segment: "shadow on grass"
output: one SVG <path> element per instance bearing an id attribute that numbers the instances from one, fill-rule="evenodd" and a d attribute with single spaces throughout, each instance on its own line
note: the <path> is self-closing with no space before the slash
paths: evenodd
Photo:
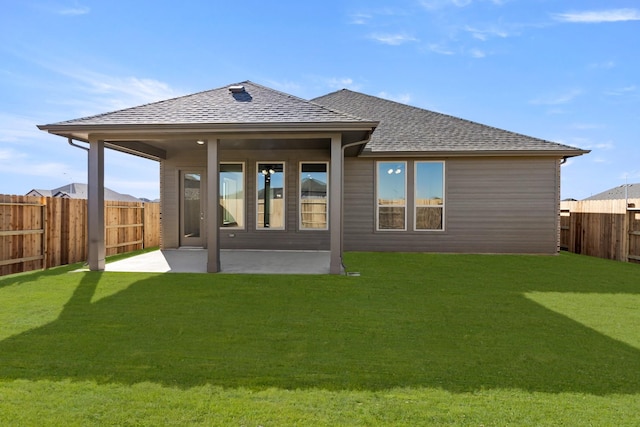
<path id="1" fill-rule="evenodd" d="M 230 387 L 298 389 L 302 388 L 382 390 L 397 387 L 434 387 L 456 392 L 470 392 L 486 388 L 517 389 L 546 392 L 577 392 L 595 394 L 640 393 L 640 351 L 597 332 L 530 301 L 523 294 L 532 288 L 576 291 L 579 282 L 555 286 L 524 278 L 530 260 L 516 266 L 500 265 L 489 276 L 486 263 L 465 264 L 466 282 L 453 274 L 449 259 L 442 264 L 416 267 L 412 258 L 408 265 L 398 265 L 398 271 L 412 270 L 410 276 L 391 281 L 371 268 L 367 276 L 356 278 L 320 276 L 217 276 L 192 274 L 156 275 L 134 283 L 117 293 L 91 303 L 104 273 L 85 273 L 58 320 L 0 342 L 0 379 L 64 379 L 131 384 L 146 381 L 185 388 L 206 384 Z M 633 288 L 609 283 L 606 292 L 628 292 Z M 594 284 L 585 284 L 585 292 L 599 288 Z M 540 277 L 554 277 L 552 270 Z"/>

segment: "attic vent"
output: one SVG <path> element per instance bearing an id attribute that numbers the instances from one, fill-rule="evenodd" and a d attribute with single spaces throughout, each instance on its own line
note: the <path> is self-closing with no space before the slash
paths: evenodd
<path id="1" fill-rule="evenodd" d="M 241 93 L 245 91 L 245 87 L 242 85 L 233 85 L 228 88 L 231 93 Z"/>

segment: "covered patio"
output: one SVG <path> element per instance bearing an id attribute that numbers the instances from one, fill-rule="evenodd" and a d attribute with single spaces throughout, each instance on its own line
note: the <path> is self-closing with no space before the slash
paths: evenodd
<path id="1" fill-rule="evenodd" d="M 256 272 L 251 266 L 290 265 L 289 272 L 306 272 L 293 265 L 305 265 L 307 261 L 290 260 L 292 255 L 272 262 L 263 252 L 250 250 L 266 249 L 279 256 L 286 250 L 324 250 L 328 259 L 328 269 L 321 268 L 324 274 L 341 274 L 343 245 L 344 159 L 361 153 L 378 123 L 334 110 L 249 82 L 100 115 L 40 126 L 41 130 L 67 138 L 69 142 L 80 141 L 88 143 L 88 260 L 90 270 L 105 270 L 104 151 L 108 148 L 159 161 L 161 174 L 162 254 L 173 254 L 168 251 L 186 247 L 200 247 L 201 253 L 190 257 L 202 271 L 213 273 L 235 270 L 237 259 L 248 259 L 245 272 Z M 315 228 L 298 222 L 300 200 L 310 195 L 296 179 L 309 166 L 312 174 L 319 165 L 323 168 L 326 204 L 321 227 Z M 269 222 L 276 217 L 275 206 L 269 199 L 281 199 L 284 209 L 277 224 Z M 284 180 L 279 189 L 269 187 L 271 174 Z M 243 257 L 229 256 L 228 249 L 245 250 Z M 226 207 L 237 207 L 238 213 L 228 218 Z M 241 174 L 233 183 L 225 181 L 230 173 Z M 165 268 L 172 256 L 156 261 Z M 180 253 L 181 260 L 189 257 Z"/>
<path id="2" fill-rule="evenodd" d="M 330 251 L 284 251 L 262 250 L 230 250 L 220 249 L 220 273 L 267 274 L 330 274 Z M 149 252 L 106 264 L 105 271 L 114 272 L 185 273 L 207 273 L 207 264 L 208 250 L 200 248 L 182 248 L 180 249 L 166 249 Z"/>

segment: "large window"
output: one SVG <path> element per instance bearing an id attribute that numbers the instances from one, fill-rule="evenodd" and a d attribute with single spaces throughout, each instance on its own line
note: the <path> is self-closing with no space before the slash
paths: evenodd
<path id="1" fill-rule="evenodd" d="M 300 230 L 324 230 L 328 229 L 328 201 L 327 194 L 328 172 L 328 167 L 327 163 L 300 163 L 299 199 L 300 203 Z"/>
<path id="2" fill-rule="evenodd" d="M 415 163 L 415 230 L 443 230 L 444 195 L 444 162 L 433 162 L 421 161 Z"/>
<path id="3" fill-rule="evenodd" d="M 220 166 L 220 198 L 219 202 L 221 210 L 221 227 L 232 228 L 245 228 L 245 222 L 244 182 L 244 164 L 240 163 L 222 163 Z"/>
<path id="4" fill-rule="evenodd" d="M 284 163 L 257 163 L 257 218 L 256 225 L 257 229 L 285 229 L 285 212 Z"/>
<path id="5" fill-rule="evenodd" d="M 377 230 L 406 230 L 406 162 L 394 162 L 382 161 L 377 163 Z"/>

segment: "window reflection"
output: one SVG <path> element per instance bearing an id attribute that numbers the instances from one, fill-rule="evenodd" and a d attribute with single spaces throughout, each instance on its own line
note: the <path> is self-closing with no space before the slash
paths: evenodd
<path id="1" fill-rule="evenodd" d="M 415 230 L 439 230 L 443 229 L 444 194 L 444 162 L 415 162 Z"/>
<path id="2" fill-rule="evenodd" d="M 328 226 L 327 180 L 328 176 L 327 172 L 328 166 L 326 163 L 302 163 L 300 167 L 300 229 L 322 229 L 326 230 Z"/>
<path id="3" fill-rule="evenodd" d="M 378 162 L 377 166 L 377 221 L 379 230 L 402 230 L 406 229 L 406 162 Z"/>
<path id="4" fill-rule="evenodd" d="M 284 201 L 284 163 L 258 163 L 257 172 L 257 229 L 284 229 L 284 210 L 285 206 Z"/>
<path id="5" fill-rule="evenodd" d="M 241 162 L 234 164 L 220 164 L 220 191 L 221 227 L 232 228 L 244 228 L 244 205 L 244 166 Z"/>

